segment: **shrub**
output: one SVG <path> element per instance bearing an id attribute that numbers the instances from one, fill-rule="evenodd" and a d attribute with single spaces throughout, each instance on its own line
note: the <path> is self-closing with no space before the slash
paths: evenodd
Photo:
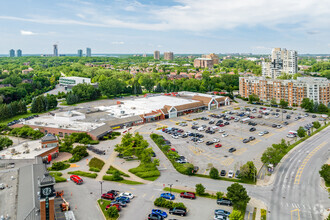
<path id="1" fill-rule="evenodd" d="M 77 162 L 81 160 L 83 158 L 89 155 L 87 151 L 87 150 L 86 146 L 85 146 L 79 145 L 81 146 L 76 146 L 72 151 L 73 156 L 69 160 L 69 162 Z"/>
<path id="2" fill-rule="evenodd" d="M 141 178 L 145 178 L 156 177 L 160 176 L 160 173 L 155 165 L 152 163 L 143 164 L 141 163 L 138 167 L 130 169 L 129 172 L 130 172 Z"/>
<path id="3" fill-rule="evenodd" d="M 94 167 L 90 167 L 89 170 L 90 171 L 96 172 L 100 172 L 100 169 Z"/>
<path id="4" fill-rule="evenodd" d="M 219 177 L 219 173 L 218 169 L 217 169 L 213 167 L 210 169 L 210 170 L 209 174 L 210 178 L 214 179 L 218 179 Z"/>
<path id="5" fill-rule="evenodd" d="M 266 220 L 267 211 L 265 209 L 261 209 L 261 220 Z"/>
<path id="6" fill-rule="evenodd" d="M 69 164 L 62 162 L 54 162 L 50 168 L 48 168 L 49 170 L 54 171 L 64 170 L 70 167 L 70 164 Z"/>
<path id="7" fill-rule="evenodd" d="M 224 193 L 222 192 L 217 192 L 216 194 L 216 198 L 219 199 L 220 199 L 224 197 Z"/>
<path id="8" fill-rule="evenodd" d="M 24 127 L 16 128 L 14 128 L 9 134 L 14 136 L 26 138 L 30 138 L 36 140 L 34 139 L 39 139 L 44 136 L 44 134 L 38 130 L 35 130 L 30 127 L 26 125 L 22 126 Z"/>
<path id="9" fill-rule="evenodd" d="M 113 175 L 115 171 L 118 171 L 117 169 L 111 166 L 110 166 L 108 170 L 107 169 L 106 173 L 109 174 Z M 129 177 L 129 175 L 123 172 L 119 171 L 120 174 L 121 175 L 127 177 Z"/>
<path id="10" fill-rule="evenodd" d="M 4 150 L 3 149 L 8 147 L 12 145 L 13 143 L 13 141 L 7 137 L 0 137 L 0 150 Z"/>
<path id="11" fill-rule="evenodd" d="M 91 159 L 89 163 L 89 166 L 92 168 L 96 168 L 100 170 L 102 169 L 105 163 L 105 162 L 95 157 Z"/>
<path id="12" fill-rule="evenodd" d="M 313 127 L 316 129 L 320 128 L 321 126 L 320 122 L 318 121 L 314 121 L 313 123 Z"/>
<path id="13" fill-rule="evenodd" d="M 118 218 L 119 216 L 119 215 L 118 211 L 116 207 L 112 206 L 113 207 L 109 207 L 107 211 L 108 216 L 111 218 Z"/>
<path id="14" fill-rule="evenodd" d="M 55 178 L 56 183 L 61 182 L 66 182 L 67 181 L 66 178 L 61 177 L 62 175 L 62 173 L 60 172 L 50 172 L 49 174 Z"/>
<path id="15" fill-rule="evenodd" d="M 115 178 L 112 174 L 111 176 L 109 175 L 104 175 L 103 178 L 103 180 L 112 181 L 119 181 L 124 179 L 120 176 Z"/>
<path id="16" fill-rule="evenodd" d="M 96 179 L 94 178 L 96 178 L 98 174 L 94 173 L 87 172 L 81 171 L 77 170 L 79 171 L 76 171 L 68 172 L 68 174 L 72 174 L 76 175 L 81 176 L 92 178 Z"/>
<path id="17" fill-rule="evenodd" d="M 99 144 L 99 141 L 97 140 L 92 140 L 88 142 L 90 143 L 88 144 L 94 145 Z"/>
<path id="18" fill-rule="evenodd" d="M 158 197 L 160 198 L 158 198 L 154 201 L 154 205 L 160 207 L 169 208 L 167 209 L 176 208 L 174 207 L 179 208 L 186 208 L 186 206 L 182 203 L 176 203 L 172 201 L 167 200 L 164 198 Z"/>
<path id="19" fill-rule="evenodd" d="M 197 195 L 201 195 L 205 194 L 205 187 L 201 184 L 196 184 L 195 188 L 196 186 L 196 189 L 195 190 Z"/>
<path id="20" fill-rule="evenodd" d="M 324 164 L 321 168 L 321 170 L 319 172 L 320 176 L 324 178 L 325 182 L 329 184 L 330 182 L 330 165 L 326 164 Z"/>

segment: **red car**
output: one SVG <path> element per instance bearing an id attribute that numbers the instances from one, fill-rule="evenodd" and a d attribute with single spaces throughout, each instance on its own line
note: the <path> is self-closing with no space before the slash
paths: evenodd
<path id="1" fill-rule="evenodd" d="M 219 127 L 224 127 L 225 125 L 224 124 L 220 124 Z"/>
<path id="2" fill-rule="evenodd" d="M 180 195 L 181 198 L 196 199 L 195 193 L 189 192 L 184 192 L 180 193 Z"/>
<path id="3" fill-rule="evenodd" d="M 121 206 L 118 204 L 110 204 L 106 206 L 106 210 L 113 206 L 117 208 L 118 211 L 121 211 Z"/>
<path id="4" fill-rule="evenodd" d="M 112 200 L 116 198 L 115 197 L 112 193 L 106 193 L 102 194 L 101 198 L 104 199 Z"/>
<path id="5" fill-rule="evenodd" d="M 234 117 L 229 118 L 232 119 L 232 120 L 236 118 Z"/>
<path id="6" fill-rule="evenodd" d="M 75 175 L 71 175 L 70 178 L 72 181 L 79 185 L 83 183 L 83 181 L 79 176 Z"/>
<path id="7" fill-rule="evenodd" d="M 254 116 L 250 116 L 250 119 L 254 119 L 255 117 Z"/>
<path id="8" fill-rule="evenodd" d="M 223 146 L 221 144 L 217 144 L 216 143 L 215 148 L 219 148 Z"/>

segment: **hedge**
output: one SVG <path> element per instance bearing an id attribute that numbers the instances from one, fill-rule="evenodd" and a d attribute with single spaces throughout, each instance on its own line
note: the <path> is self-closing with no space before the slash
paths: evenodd
<path id="1" fill-rule="evenodd" d="M 100 169 L 94 167 L 90 167 L 89 170 L 90 171 L 96 172 L 100 172 Z"/>
<path id="2" fill-rule="evenodd" d="M 49 171 L 57 171 L 64 170 L 70 167 L 70 164 L 69 164 L 62 162 L 54 162 L 51 167 L 48 168 Z"/>
<path id="3" fill-rule="evenodd" d="M 138 167 L 130 169 L 129 172 L 130 172 L 141 178 L 145 179 L 149 179 L 153 177 L 158 177 L 160 176 L 160 173 L 156 166 L 152 163 L 148 164 L 143 164 L 141 163 Z M 153 178 L 155 179 L 157 178 Z"/>
<path id="4" fill-rule="evenodd" d="M 102 169 L 105 163 L 105 162 L 95 157 L 94 157 L 90 160 L 89 165 L 89 167 L 92 168 L 96 168 L 100 170 Z M 98 170 L 97 172 L 99 172 Z"/>
<path id="5" fill-rule="evenodd" d="M 154 205 L 160 207 L 171 209 L 172 208 L 185 208 L 186 210 L 186 206 L 183 203 L 179 202 L 181 203 L 176 203 L 172 201 L 168 200 L 167 200 L 164 198 L 158 197 L 160 198 L 158 198 L 154 201 Z"/>
<path id="6" fill-rule="evenodd" d="M 74 171 L 68 172 L 68 174 L 72 174 L 80 176 L 88 177 L 90 178 L 94 178 L 94 179 L 96 178 L 98 174 L 94 173 L 87 172 L 81 171 L 77 170 L 79 171 Z"/>
<path id="7" fill-rule="evenodd" d="M 267 217 L 267 211 L 265 209 L 261 209 L 261 220 L 265 220 L 267 219 L 266 215 Z"/>
<path id="8" fill-rule="evenodd" d="M 109 174 L 113 175 L 116 170 L 117 172 L 117 169 L 112 166 L 110 166 L 108 170 L 107 169 L 106 173 Z M 129 175 L 123 172 L 119 171 L 120 175 L 125 177 L 129 177 Z"/>
<path id="9" fill-rule="evenodd" d="M 50 172 L 49 174 L 55 178 L 56 183 L 61 182 L 66 182 L 67 180 L 67 179 L 62 177 L 61 178 L 62 174 L 61 172 Z"/>
<path id="10" fill-rule="evenodd" d="M 104 175 L 103 178 L 103 180 L 112 181 L 119 181 L 125 179 L 122 177 L 117 177 L 117 179 L 114 179 L 116 178 L 112 175 Z"/>
<path id="11" fill-rule="evenodd" d="M 109 181 L 113 181 L 115 182 L 131 185 L 138 185 L 143 184 L 143 183 L 135 181 L 127 180 L 123 179 L 123 180 L 116 181 L 112 180 L 113 178 L 113 177 L 108 175 L 104 175 L 103 178 L 103 180 Z"/>

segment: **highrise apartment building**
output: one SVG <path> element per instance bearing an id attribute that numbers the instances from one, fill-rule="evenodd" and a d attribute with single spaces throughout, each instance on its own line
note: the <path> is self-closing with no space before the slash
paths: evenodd
<path id="1" fill-rule="evenodd" d="M 86 57 L 91 57 L 91 48 L 86 48 Z"/>
<path id="2" fill-rule="evenodd" d="M 297 51 L 278 48 L 273 48 L 272 51 L 271 57 L 271 61 L 269 62 L 263 62 L 262 65 L 262 73 L 264 77 L 268 77 L 274 79 L 275 79 L 280 76 L 281 76 L 282 73 L 286 73 L 292 75 L 298 72 L 297 57 Z"/>
<path id="3" fill-rule="evenodd" d="M 22 55 L 22 51 L 23 50 L 19 49 L 16 51 L 17 57 L 21 57 Z"/>
<path id="4" fill-rule="evenodd" d="M 154 51 L 154 58 L 155 60 L 159 60 L 160 58 L 160 51 Z"/>
<path id="5" fill-rule="evenodd" d="M 167 60 L 173 60 L 174 59 L 174 55 L 173 52 L 164 52 L 164 59 Z"/>
<path id="6" fill-rule="evenodd" d="M 213 60 L 209 58 L 196 58 L 194 61 L 194 67 L 208 68 L 212 68 L 213 66 Z"/>
<path id="7" fill-rule="evenodd" d="M 58 55 L 59 57 L 58 50 L 58 46 L 59 45 L 55 44 L 53 46 L 53 56 L 57 57 Z"/>
<path id="8" fill-rule="evenodd" d="M 78 57 L 82 57 L 83 55 L 83 50 L 81 49 L 79 49 L 77 53 Z"/>
<path id="9" fill-rule="evenodd" d="M 299 106 L 304 98 L 308 98 L 316 103 L 322 103 L 328 107 L 330 100 L 330 82 L 327 78 L 315 77 L 297 77 L 297 80 L 287 80 L 271 79 L 263 77 L 240 77 L 239 82 L 239 92 L 242 97 L 247 98 L 252 94 L 257 95 L 262 101 L 269 102 L 274 99 L 279 103 L 281 99 L 282 99 L 288 102 L 290 106 Z"/>
<path id="10" fill-rule="evenodd" d="M 15 57 L 15 51 L 16 50 L 13 49 L 9 50 L 9 57 Z"/>

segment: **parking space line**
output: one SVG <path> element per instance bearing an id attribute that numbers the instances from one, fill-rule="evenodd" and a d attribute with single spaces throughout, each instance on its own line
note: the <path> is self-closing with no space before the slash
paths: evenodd
<path id="1" fill-rule="evenodd" d="M 246 151 L 248 149 L 246 148 L 243 148 L 239 149 L 232 154 L 236 155 L 240 155 Z"/>
<path id="2" fill-rule="evenodd" d="M 227 166 L 231 165 L 234 161 L 234 159 L 232 158 L 227 158 L 227 159 L 221 162 L 221 165 Z"/>
<path id="3" fill-rule="evenodd" d="M 252 146 L 253 146 L 261 141 L 260 139 L 257 139 L 251 142 L 247 143 L 248 144 Z"/>
<path id="4" fill-rule="evenodd" d="M 143 199 L 146 195 L 145 192 L 142 196 Z"/>
<path id="5" fill-rule="evenodd" d="M 150 198 L 150 200 L 154 200 L 152 199 L 156 196 L 154 195 Z"/>

